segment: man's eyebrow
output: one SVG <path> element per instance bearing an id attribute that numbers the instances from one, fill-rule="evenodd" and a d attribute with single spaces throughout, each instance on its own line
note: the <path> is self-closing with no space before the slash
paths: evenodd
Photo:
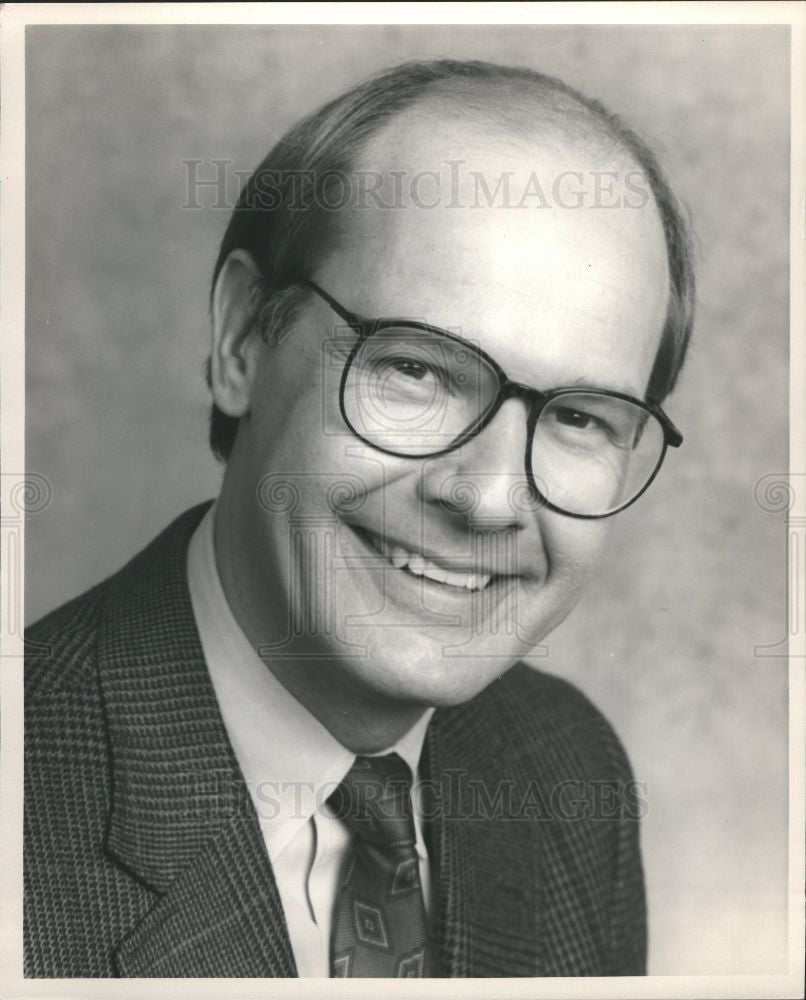
<path id="1" fill-rule="evenodd" d="M 624 385 L 620 386 L 611 384 L 607 384 L 581 376 L 564 384 L 564 387 L 579 387 L 583 389 L 587 389 L 620 393 L 640 399 L 642 399 L 644 395 L 633 386 L 629 385 Z"/>
<path id="2" fill-rule="evenodd" d="M 462 334 L 455 330 L 451 330 L 412 316 L 388 315 L 372 318 L 357 312 L 352 315 L 363 324 L 371 324 L 375 322 L 399 322 L 402 326 L 411 325 L 413 329 L 418 328 L 413 324 L 418 324 L 465 343 L 469 346 L 486 354 L 477 341 Z M 544 389 L 533 386 L 538 392 L 547 391 L 556 388 L 576 388 L 618 393 L 640 400 L 644 400 L 644 394 L 631 385 L 619 385 L 607 384 L 584 376 L 580 376 L 559 385 L 549 386 Z"/>

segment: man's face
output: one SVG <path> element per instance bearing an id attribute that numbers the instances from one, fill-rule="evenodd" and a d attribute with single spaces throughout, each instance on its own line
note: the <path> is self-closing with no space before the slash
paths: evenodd
<path id="1" fill-rule="evenodd" d="M 263 348 L 237 455 L 241 495 L 239 587 L 275 644 L 268 654 L 292 662 L 300 654 L 322 656 L 321 666 L 361 694 L 415 704 L 455 704 L 471 698 L 543 639 L 573 608 L 602 548 L 608 520 L 580 520 L 534 506 L 525 490 L 526 403 L 510 398 L 483 432 L 454 452 L 425 460 L 390 456 L 362 442 L 345 425 L 339 412 L 338 379 L 354 336 L 325 302 L 312 295 L 288 335 L 277 345 Z M 666 313 L 668 280 L 662 229 L 654 206 L 597 208 L 589 195 L 582 208 L 486 206 L 469 171 L 483 171 L 490 192 L 505 172 L 511 172 L 510 197 L 514 204 L 533 170 L 547 185 L 563 170 L 593 171 L 633 169 L 621 154 L 606 162 L 583 150 L 522 148 L 489 137 L 470 144 L 460 134 L 414 122 L 393 142 L 376 142 L 366 158 L 375 170 L 443 170 L 446 159 L 465 159 L 460 197 L 444 195 L 438 208 L 369 208 L 349 213 L 342 242 L 311 278 L 350 311 L 366 317 L 407 317 L 451 330 L 490 354 L 511 378 L 542 390 L 584 384 L 643 397 Z M 430 580 L 412 559 L 421 555 L 435 568 L 493 577 L 484 588 Z"/>

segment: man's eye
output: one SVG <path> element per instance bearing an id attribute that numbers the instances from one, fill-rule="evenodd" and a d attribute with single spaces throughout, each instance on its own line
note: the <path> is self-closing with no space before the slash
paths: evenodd
<path id="1" fill-rule="evenodd" d="M 388 365 L 397 373 L 418 381 L 428 376 L 430 369 L 424 364 L 415 360 L 409 359 L 401 358 L 392 360 Z"/>
<path id="2" fill-rule="evenodd" d="M 580 429 L 587 429 L 593 424 L 599 424 L 598 420 L 589 414 L 576 410 L 568 408 L 562 408 L 557 410 L 555 415 L 558 422 L 562 424 Z"/>

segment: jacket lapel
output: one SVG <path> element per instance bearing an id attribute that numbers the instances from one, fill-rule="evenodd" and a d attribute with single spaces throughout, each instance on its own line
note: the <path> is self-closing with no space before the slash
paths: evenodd
<path id="1" fill-rule="evenodd" d="M 434 925 L 445 977 L 530 977 L 602 974 L 606 954 L 607 918 L 595 901 L 603 899 L 609 872 L 595 860 L 602 857 L 595 823 L 583 822 L 564 810 L 558 793 L 565 787 L 579 795 L 579 778 L 586 773 L 569 738 L 554 719 L 554 704 L 531 698 L 526 709 L 514 677 L 503 677 L 469 704 L 435 713 L 427 740 L 425 763 L 428 782 L 438 789 L 429 830 L 435 889 Z"/>
<path id="2" fill-rule="evenodd" d="M 254 809 L 226 734 L 206 667 L 192 611 L 186 576 L 186 559 L 189 540 L 207 505 L 188 512 L 129 565 L 115 584 L 100 638 L 99 676 L 107 713 L 112 758 L 113 792 L 107 847 L 110 857 L 160 895 L 157 903 L 119 946 L 117 958 L 119 972 L 125 976 L 268 977 L 297 975 L 281 903 Z"/>
<path id="3" fill-rule="evenodd" d="M 430 828 L 435 890 L 435 928 L 445 977 L 504 977 L 541 975 L 540 941 L 542 921 L 540 855 L 532 823 L 511 821 L 507 806 L 517 794 L 520 775 L 507 766 L 506 745 L 492 701 L 486 696 L 459 708 L 436 712 L 428 735 L 426 765 L 428 779 L 438 790 L 438 800 L 434 803 Z"/>

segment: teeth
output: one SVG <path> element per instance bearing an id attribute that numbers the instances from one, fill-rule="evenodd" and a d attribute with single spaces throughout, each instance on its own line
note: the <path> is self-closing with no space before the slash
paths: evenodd
<path id="1" fill-rule="evenodd" d="M 436 582 L 473 591 L 483 590 L 489 583 L 491 579 L 491 574 L 474 574 L 447 570 L 437 565 L 419 554 L 411 554 L 399 546 L 392 546 L 378 538 L 372 538 L 375 544 L 392 563 L 397 569 L 405 569 L 417 576 L 422 576 Z"/>
<path id="2" fill-rule="evenodd" d="M 437 567 L 432 564 L 426 563 L 425 567 L 421 575 L 440 583 L 448 583 L 448 576 L 447 572 Z"/>
<path id="3" fill-rule="evenodd" d="M 425 575 L 426 567 L 432 570 L 432 564 L 428 563 L 421 555 L 414 555 L 409 558 L 409 563 L 408 567 L 411 572 L 417 575 Z"/>
<path id="4" fill-rule="evenodd" d="M 396 568 L 401 569 L 407 565 L 409 560 L 409 555 L 401 548 L 395 545 L 391 550 L 391 554 L 388 556 Z"/>

